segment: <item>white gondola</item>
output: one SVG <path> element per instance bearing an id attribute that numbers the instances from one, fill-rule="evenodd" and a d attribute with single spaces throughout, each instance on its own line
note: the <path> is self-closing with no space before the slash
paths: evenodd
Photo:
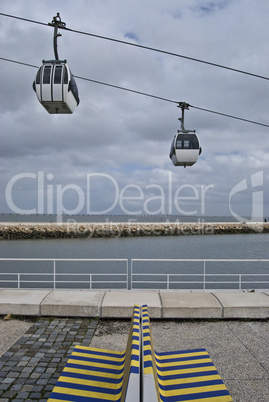
<path id="1" fill-rule="evenodd" d="M 175 166 L 191 166 L 197 162 L 198 158 L 201 153 L 201 149 L 198 137 L 195 131 L 184 130 L 182 131 L 178 131 L 178 134 L 174 138 L 171 145 L 170 155 L 169 155 L 172 161 Z"/>
<path id="2" fill-rule="evenodd" d="M 79 98 L 77 86 L 73 76 L 65 60 L 54 60 L 44 61 L 43 59 L 43 64 L 39 69 L 37 73 L 36 78 L 33 84 L 33 88 L 35 91 L 39 101 L 50 114 L 72 114 L 79 103 Z"/>

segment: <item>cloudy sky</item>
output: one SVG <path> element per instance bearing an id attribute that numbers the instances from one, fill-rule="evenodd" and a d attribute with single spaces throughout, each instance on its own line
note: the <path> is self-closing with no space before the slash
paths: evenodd
<path id="1" fill-rule="evenodd" d="M 203 151 L 196 164 L 187 168 L 173 166 L 168 156 L 171 142 L 179 127 L 180 110 L 176 104 L 77 79 L 81 103 L 72 115 L 49 115 L 38 101 L 32 87 L 37 69 L 1 60 L 1 84 L 0 213 L 33 213 L 162 214 L 230 216 L 238 218 L 269 217 L 269 128 L 209 113 L 192 108 L 185 112 L 185 129 L 196 129 Z M 269 4 L 267 0 L 78 0 L 1 0 L 0 12 L 48 24 L 58 11 L 68 28 L 130 42 L 224 65 L 268 77 L 269 54 L 268 35 Z M 268 125 L 269 81 L 169 55 L 62 30 L 62 36 L 58 40 L 59 57 L 66 60 L 74 75 L 100 81 L 173 100 L 263 123 Z M 54 30 L 50 27 L 0 16 L 1 57 L 38 66 L 42 65 L 42 60 L 54 58 L 52 42 Z"/>

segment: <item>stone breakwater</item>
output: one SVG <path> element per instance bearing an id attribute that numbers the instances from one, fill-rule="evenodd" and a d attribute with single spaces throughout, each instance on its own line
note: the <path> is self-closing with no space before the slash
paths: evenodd
<path id="1" fill-rule="evenodd" d="M 237 234 L 269 233 L 269 223 L 256 223 L 252 222 L 246 223 L 170 223 L 116 223 L 109 223 L 18 223 L 0 223 L 0 240 L 35 239 L 70 238 L 95 238 L 151 236 L 169 236 L 192 235 Z"/>

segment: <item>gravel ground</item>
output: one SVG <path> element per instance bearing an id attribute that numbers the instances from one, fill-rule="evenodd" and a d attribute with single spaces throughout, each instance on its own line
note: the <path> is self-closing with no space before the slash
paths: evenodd
<path id="1" fill-rule="evenodd" d="M 151 326 L 155 351 L 162 352 L 201 348 L 206 349 L 230 393 L 234 402 L 269 402 L 269 321 L 243 321 L 233 320 L 229 321 L 223 320 L 207 321 L 191 320 L 187 321 L 181 320 L 151 320 Z M 129 328 L 129 321 L 111 320 L 100 320 L 90 346 L 95 347 L 114 350 L 124 350 L 127 341 Z"/>
<path id="2" fill-rule="evenodd" d="M 34 398 L 34 391 L 43 386 L 48 395 L 63 368 L 58 365 L 64 365 L 69 355 L 73 345 L 79 342 L 92 347 L 123 351 L 126 347 L 130 324 L 130 320 L 91 320 L 59 319 L 55 318 L 51 321 L 39 319 L 34 323 L 13 319 L 9 321 L 0 320 L 0 353 L 4 366 L 8 371 L 2 385 L 6 386 L 7 390 L 0 399 L 5 402 L 12 400 L 11 395 L 15 395 L 15 390 L 20 388 L 21 395 L 27 394 L 27 400 L 41 401 L 40 397 Z M 259 321 L 217 320 L 213 321 L 183 320 L 151 320 L 151 325 L 155 351 L 164 352 L 187 349 L 206 348 L 230 393 L 235 402 L 269 402 L 269 320 Z M 65 342 L 67 351 L 62 351 Z M 11 380 L 11 385 L 3 383 Z M 64 357 L 55 358 L 61 353 Z M 25 367 L 16 367 L 22 364 L 25 363 Z M 13 368 L 9 367 L 12 363 L 16 364 Z M 14 400 L 22 402 L 24 398 Z M 11 377 L 16 374 L 16 380 Z M 19 361 L 24 358 L 24 362 Z"/>
<path id="3" fill-rule="evenodd" d="M 32 322 L 25 320 L 20 320 L 14 319 L 4 320 L 2 316 L 0 319 L 0 357 L 15 343 L 16 343 L 18 339 L 20 339 L 23 334 L 32 326 Z"/>

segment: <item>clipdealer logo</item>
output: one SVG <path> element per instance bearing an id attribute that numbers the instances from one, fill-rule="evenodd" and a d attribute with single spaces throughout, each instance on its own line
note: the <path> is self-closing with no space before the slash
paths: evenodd
<path id="1" fill-rule="evenodd" d="M 233 210 L 232 205 L 232 200 L 234 196 L 240 193 L 245 194 L 251 190 L 251 215 L 248 221 L 253 222 L 262 222 L 264 218 L 263 201 L 264 203 L 263 194 L 263 170 L 258 172 L 250 176 L 250 185 L 248 185 L 247 177 L 245 178 L 234 186 L 229 195 L 229 208 L 231 213 L 237 221 L 242 222 L 246 221 L 246 218 L 238 214 Z"/>
<path id="2" fill-rule="evenodd" d="M 46 174 L 42 170 L 35 173 L 21 173 L 12 177 L 7 184 L 5 192 L 5 199 L 10 210 L 18 214 L 56 214 L 57 216 L 66 215 L 76 215 L 81 213 L 94 214 L 107 214 L 120 209 L 121 213 L 129 215 L 138 215 L 145 214 L 149 215 L 160 214 L 173 214 L 175 211 L 181 215 L 205 215 L 206 211 L 206 198 L 208 191 L 215 185 L 202 185 L 196 186 L 189 184 L 183 184 L 176 188 L 173 178 L 172 172 L 167 171 L 167 180 L 163 182 L 163 186 L 159 184 L 149 184 L 142 187 L 133 183 L 121 187 L 113 176 L 103 173 L 88 173 L 86 176 L 86 181 L 83 187 L 73 183 L 64 185 L 54 183 L 54 175 L 51 173 Z M 26 187 L 32 194 L 32 200 L 35 204 L 35 208 L 29 209 L 25 209 L 20 206 L 19 196 L 22 186 Z M 105 200 L 105 204 L 100 203 L 101 197 Z M 70 205 L 70 199 L 72 199 L 72 208 Z"/>

